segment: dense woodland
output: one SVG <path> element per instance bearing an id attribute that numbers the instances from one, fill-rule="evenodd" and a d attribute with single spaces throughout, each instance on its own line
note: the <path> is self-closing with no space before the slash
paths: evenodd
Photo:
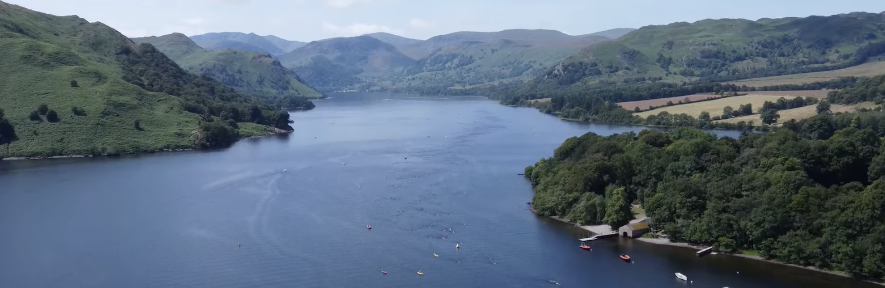
<path id="1" fill-rule="evenodd" d="M 631 203 L 642 204 L 649 216 L 653 218 L 653 228 L 674 240 L 713 245 L 722 251 L 756 250 L 764 257 L 800 265 L 809 265 L 846 272 L 857 277 L 881 280 L 885 275 L 885 161 L 885 112 L 864 110 L 856 113 L 823 114 L 800 121 L 790 121 L 769 133 L 745 133 L 738 139 L 726 137 L 720 138 L 699 130 L 680 128 L 670 132 L 646 130 L 638 134 L 628 133 L 604 137 L 591 133 L 568 139 L 548 158 L 526 168 L 525 174 L 535 188 L 533 207 L 538 214 L 548 216 L 556 215 L 585 224 L 608 223 L 616 226 L 625 223 L 632 216 L 623 212 Z M 832 93 L 828 99 L 836 104 L 878 100 L 885 96 L 885 75 L 863 80 L 854 88 Z M 807 104 L 803 98 L 765 103 L 769 110 Z"/>

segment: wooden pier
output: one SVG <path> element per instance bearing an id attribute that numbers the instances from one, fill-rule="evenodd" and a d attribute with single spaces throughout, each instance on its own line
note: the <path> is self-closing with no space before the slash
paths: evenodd
<path id="1" fill-rule="evenodd" d="M 713 247 L 710 247 L 703 249 L 696 252 L 697 256 L 700 257 L 704 256 L 712 252 Z"/>

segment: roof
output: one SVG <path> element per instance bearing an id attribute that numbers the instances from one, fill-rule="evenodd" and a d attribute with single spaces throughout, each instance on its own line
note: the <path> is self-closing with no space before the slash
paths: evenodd
<path id="1" fill-rule="evenodd" d="M 635 230 L 648 229 L 649 227 L 650 226 L 646 223 L 644 222 L 640 222 L 638 223 L 630 224 L 631 228 Z"/>

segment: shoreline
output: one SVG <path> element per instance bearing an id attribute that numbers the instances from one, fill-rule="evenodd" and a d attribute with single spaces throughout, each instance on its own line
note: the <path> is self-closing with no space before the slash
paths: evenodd
<path id="1" fill-rule="evenodd" d="M 885 282 L 878 282 L 870 280 L 866 280 L 855 278 L 845 273 L 836 271 L 827 270 L 811 266 L 803 266 L 794 264 L 786 263 L 757 256 L 749 255 L 738 253 L 725 253 L 716 251 L 717 255 L 724 255 L 760 261 L 775 264 L 794 267 L 795 268 L 824 273 L 831 275 L 854 279 L 882 286 L 885 286 Z M 646 243 L 658 245 L 677 247 L 696 249 L 703 249 L 713 246 L 705 246 L 682 242 L 674 242 L 665 238 L 645 238 L 640 237 L 636 238 L 631 238 L 631 239 Z M 549 216 L 548 218 L 556 220 L 560 222 L 565 223 L 585 231 L 591 232 L 596 235 L 600 235 L 596 231 L 592 230 L 594 226 L 582 226 L 568 220 L 555 216 Z M 533 209 L 530 209 L 534 213 Z"/>
<path id="2" fill-rule="evenodd" d="M 164 149 L 149 151 L 145 151 L 134 153 L 117 154 L 111 155 L 106 154 L 100 155 L 84 154 L 62 155 L 47 156 L 15 157 L 0 158 L 0 162 L 5 161 L 45 160 L 58 159 L 85 158 L 106 158 L 124 156 L 146 155 L 159 153 L 180 152 L 195 151 L 200 150 L 195 148 L 178 148 L 176 149 Z M 255 139 L 273 136 L 293 133 L 293 131 L 288 131 L 276 128 L 275 131 L 259 135 L 239 138 L 235 143 L 241 140 Z M 210 150 L 218 150 L 216 149 L 207 149 Z"/>

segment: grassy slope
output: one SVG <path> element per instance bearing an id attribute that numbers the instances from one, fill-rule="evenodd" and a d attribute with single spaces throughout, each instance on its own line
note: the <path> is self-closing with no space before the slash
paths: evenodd
<path id="1" fill-rule="evenodd" d="M 183 68 L 193 73 L 207 75 L 245 94 L 262 96 L 266 95 L 301 96 L 311 98 L 319 98 L 323 95 L 301 82 L 297 75 L 282 66 L 267 54 L 255 52 L 247 52 L 227 49 L 215 51 L 204 50 L 184 34 L 170 34 L 165 36 L 137 38 L 133 39 L 136 43 L 151 43 Z"/>
<path id="2" fill-rule="evenodd" d="M 822 17 L 767 19 L 756 21 L 735 19 L 705 20 L 692 23 L 679 22 L 667 25 L 643 27 L 624 36 L 615 41 L 590 46 L 564 60 L 562 64 L 591 64 L 614 69 L 601 69 L 601 75 L 578 74 L 577 80 L 583 78 L 585 84 L 597 83 L 603 80 L 619 81 L 625 78 L 644 76 L 663 77 L 664 81 L 683 81 L 714 76 L 743 78 L 767 69 L 783 69 L 821 66 L 817 63 L 839 64 L 847 62 L 850 55 L 856 52 L 861 45 L 885 39 L 881 26 L 885 15 L 866 13 Z M 670 74 L 657 62 L 659 53 L 664 57 L 671 58 Z M 544 77 L 563 72 L 561 66 L 550 70 Z M 681 70 L 690 70 L 691 74 L 679 75 Z"/>
<path id="3" fill-rule="evenodd" d="M 885 61 L 876 61 L 837 70 L 818 72 L 793 74 L 787 75 L 755 78 L 729 82 L 736 85 L 744 85 L 750 87 L 758 87 L 791 84 L 801 85 L 802 84 L 827 81 L 836 79 L 840 77 L 854 76 L 855 77 L 870 77 L 880 75 L 885 73 Z"/>
<path id="4" fill-rule="evenodd" d="M 120 33 L 101 23 L 92 23 L 74 16 L 56 17 L 0 2 L 0 56 L 0 106 L 15 127 L 20 140 L 10 146 L 11 156 L 38 156 L 130 153 L 194 147 L 190 133 L 198 128 L 198 115 L 183 111 L 180 98 L 161 93 L 153 93 L 123 81 L 121 67 L 115 56 L 121 47 L 128 46 L 136 52 L 137 46 Z M 56 123 L 30 121 L 27 115 L 43 102 L 57 112 L 61 121 Z M 72 105 L 86 110 L 87 116 L 74 116 L 71 110 Z M 143 131 L 135 129 L 134 120 L 140 120 Z M 72 88 L 70 80 L 77 80 L 80 87 Z"/>

